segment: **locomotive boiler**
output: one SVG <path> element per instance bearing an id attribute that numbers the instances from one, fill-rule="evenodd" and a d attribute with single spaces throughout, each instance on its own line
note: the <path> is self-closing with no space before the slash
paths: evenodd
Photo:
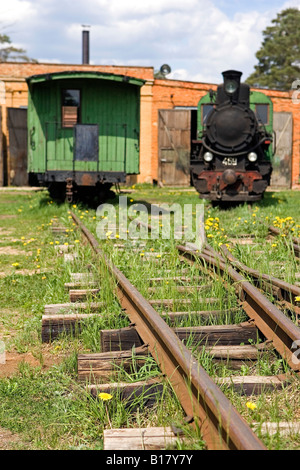
<path id="1" fill-rule="evenodd" d="M 272 168 L 273 146 L 273 112 L 272 101 L 263 92 L 251 91 L 249 85 L 240 82 L 242 73 L 234 70 L 229 70 L 222 73 L 224 82 L 218 86 L 216 92 L 211 91 L 200 99 L 198 106 L 197 127 L 197 139 L 192 142 L 190 167 L 192 184 L 199 193 L 200 197 L 213 201 L 236 202 L 260 200 L 270 182 Z"/>

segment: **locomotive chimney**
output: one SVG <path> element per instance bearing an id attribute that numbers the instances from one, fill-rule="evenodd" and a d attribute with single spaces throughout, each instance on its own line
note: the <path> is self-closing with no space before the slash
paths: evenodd
<path id="1" fill-rule="evenodd" d="M 85 25 L 82 25 L 84 29 L 83 28 L 82 35 L 82 64 L 89 64 L 89 29 L 88 31 L 89 26 Z"/>

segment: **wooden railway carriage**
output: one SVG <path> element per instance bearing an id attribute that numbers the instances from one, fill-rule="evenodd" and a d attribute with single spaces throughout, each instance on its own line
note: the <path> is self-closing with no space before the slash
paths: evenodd
<path id="1" fill-rule="evenodd" d="M 31 76 L 27 80 L 29 92 L 28 107 L 28 164 L 29 180 L 31 184 L 40 184 L 48 186 L 51 195 L 60 197 L 66 193 L 68 201 L 72 200 L 74 191 L 95 194 L 103 193 L 114 184 L 125 182 L 126 176 L 139 173 L 140 87 L 144 84 L 143 80 L 120 75 L 97 72 L 72 71 Z"/>

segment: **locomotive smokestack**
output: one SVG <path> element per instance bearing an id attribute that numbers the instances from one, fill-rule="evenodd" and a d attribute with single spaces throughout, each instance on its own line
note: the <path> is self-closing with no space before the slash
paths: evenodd
<path id="1" fill-rule="evenodd" d="M 82 38 L 82 64 L 89 64 L 89 31 L 90 30 L 86 29 L 90 27 L 88 26 L 83 25 Z"/>

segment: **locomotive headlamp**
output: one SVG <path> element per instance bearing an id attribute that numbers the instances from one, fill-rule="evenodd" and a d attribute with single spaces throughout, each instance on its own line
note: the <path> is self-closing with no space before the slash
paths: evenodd
<path id="1" fill-rule="evenodd" d="M 205 152 L 203 157 L 206 162 L 208 162 L 212 161 L 213 157 L 213 154 L 210 152 Z"/>
<path id="2" fill-rule="evenodd" d="M 238 83 L 234 82 L 236 81 L 228 80 L 225 84 L 225 89 L 226 93 L 231 94 L 229 95 L 234 94 L 238 87 Z"/>
<path id="3" fill-rule="evenodd" d="M 257 159 L 257 154 L 254 152 L 250 152 L 248 155 L 248 160 L 251 162 L 255 162 Z"/>
<path id="4" fill-rule="evenodd" d="M 240 80 L 242 73 L 238 71 L 233 70 L 229 70 L 222 73 L 224 81 L 224 89 L 225 93 L 231 97 L 236 93 L 239 88 L 240 84 Z"/>

